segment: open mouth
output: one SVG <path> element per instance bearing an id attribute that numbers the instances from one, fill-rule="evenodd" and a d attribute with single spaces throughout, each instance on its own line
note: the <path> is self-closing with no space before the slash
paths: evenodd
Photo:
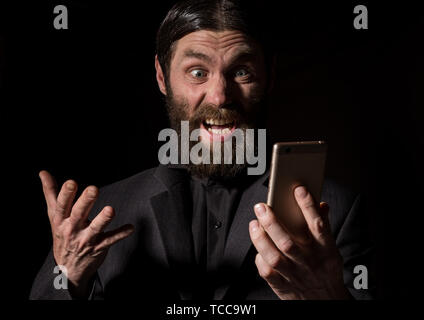
<path id="1" fill-rule="evenodd" d="M 206 120 L 202 122 L 201 127 L 207 131 L 209 135 L 212 140 L 220 139 L 223 140 L 228 136 L 235 130 L 236 126 L 236 122 L 234 121 L 223 120 L 211 119 L 206 119 Z"/>

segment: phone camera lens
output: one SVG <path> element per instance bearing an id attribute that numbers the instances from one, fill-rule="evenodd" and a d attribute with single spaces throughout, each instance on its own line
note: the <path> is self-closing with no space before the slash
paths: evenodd
<path id="1" fill-rule="evenodd" d="M 290 153 L 291 152 L 291 148 L 289 147 L 288 146 L 285 150 L 286 153 Z"/>

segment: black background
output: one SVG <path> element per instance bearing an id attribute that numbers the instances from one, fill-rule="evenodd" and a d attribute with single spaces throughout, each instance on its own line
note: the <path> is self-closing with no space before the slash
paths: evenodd
<path id="1" fill-rule="evenodd" d="M 40 267 L 51 245 L 51 236 L 38 174 L 41 169 L 48 169 L 61 183 L 70 178 L 78 182 L 81 190 L 89 184 L 102 186 L 157 165 L 157 136 L 160 130 L 168 126 L 163 100 L 156 84 L 154 71 L 155 35 L 159 25 L 173 1 L 106 2 L 102 1 L 20 1 L 0 8 L 1 83 L 2 191 L 3 268 L 3 280 L 7 282 L 9 298 L 27 299 L 33 278 Z M 423 134 L 421 127 L 423 122 L 424 86 L 423 40 L 424 23 L 423 14 L 413 2 L 391 3 L 345 2 L 341 4 L 299 2 L 277 6 L 274 1 L 262 1 L 275 23 L 273 34 L 279 53 L 276 87 L 273 94 L 268 126 L 273 141 L 299 139 L 325 139 L 330 144 L 327 175 L 363 193 L 367 199 L 373 234 L 378 246 L 378 278 L 370 280 L 378 285 L 378 298 L 413 298 L 420 265 L 421 241 L 419 219 L 422 214 Z M 369 15 L 369 30 L 354 30 L 353 25 L 353 7 L 359 4 L 367 4 Z M 53 7 L 65 3 L 69 13 L 69 30 L 55 30 L 53 26 Z"/>

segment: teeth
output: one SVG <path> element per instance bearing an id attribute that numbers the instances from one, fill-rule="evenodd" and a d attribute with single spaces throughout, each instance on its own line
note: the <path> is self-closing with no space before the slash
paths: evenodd
<path id="1" fill-rule="evenodd" d="M 226 128 L 222 129 L 215 129 L 209 128 L 208 131 L 214 134 L 218 134 L 223 135 L 227 134 L 231 132 L 230 129 Z"/>
<path id="2" fill-rule="evenodd" d="M 225 122 L 224 120 L 208 119 L 204 121 L 206 122 L 205 123 L 209 125 L 231 125 L 231 122 Z"/>

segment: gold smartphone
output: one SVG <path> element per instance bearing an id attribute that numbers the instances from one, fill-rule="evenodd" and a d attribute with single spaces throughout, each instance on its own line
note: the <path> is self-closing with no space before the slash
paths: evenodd
<path id="1" fill-rule="evenodd" d="M 272 158 L 267 203 L 273 210 L 277 218 L 294 240 L 301 244 L 308 242 L 310 235 L 306 221 L 294 197 L 294 190 L 297 186 L 301 185 L 305 186 L 312 195 L 318 206 L 321 198 L 321 193 L 325 170 L 325 166 L 327 150 L 327 144 L 323 141 L 306 141 L 302 142 L 282 142 L 274 144 Z"/>

